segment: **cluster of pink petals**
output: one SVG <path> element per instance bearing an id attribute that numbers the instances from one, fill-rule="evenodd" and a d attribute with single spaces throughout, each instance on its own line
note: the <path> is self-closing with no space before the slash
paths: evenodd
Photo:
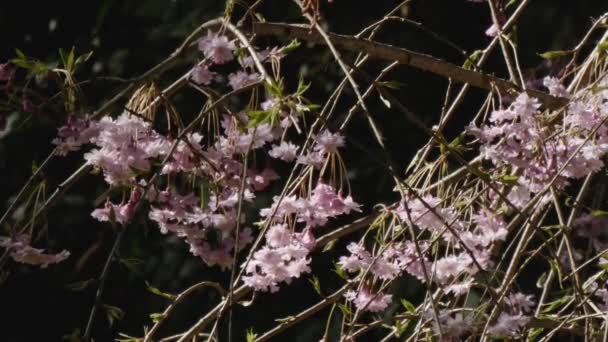
<path id="1" fill-rule="evenodd" d="M 539 192 L 557 175 L 555 185 L 563 188 L 568 178 L 580 178 L 598 171 L 605 165 L 602 159 L 608 151 L 608 125 L 604 123 L 606 115 L 605 100 L 607 96 L 603 92 L 588 99 L 584 93 L 578 94 L 580 99 L 571 102 L 568 107 L 561 123 L 547 125 L 551 118 L 539 111 L 540 102 L 524 93 L 520 94 L 508 109 L 492 111 L 488 124 L 478 128 L 471 126 L 468 130 L 481 141 L 481 153 L 483 157 L 490 160 L 500 169 L 509 169 L 515 166 L 523 171 L 513 190 L 514 194 L 508 196 L 515 206 L 521 207 L 527 204 L 531 193 Z M 543 82 L 554 96 L 571 97 L 556 79 L 546 78 Z"/>
<path id="2" fill-rule="evenodd" d="M 189 244 L 191 253 L 202 258 L 205 263 L 211 266 L 218 265 L 223 268 L 230 268 L 232 260 L 235 243 L 236 212 L 233 207 L 233 203 L 225 203 L 226 197 L 213 197 L 206 208 L 201 208 L 201 199 L 192 193 L 184 195 L 169 191 L 163 191 L 158 193 L 157 199 L 151 202 L 152 207 L 149 213 L 149 218 L 158 223 L 162 234 L 166 234 L 170 232 L 184 239 Z M 239 232 L 238 249 L 241 250 L 252 241 L 251 231 L 248 227 Z"/>
<path id="3" fill-rule="evenodd" d="M 190 75 L 192 80 L 197 84 L 208 85 L 212 82 L 216 75 L 216 72 L 210 71 L 207 65 L 196 65 L 192 70 Z"/>
<path id="4" fill-rule="evenodd" d="M 135 208 L 142 195 L 142 191 L 137 188 L 133 188 L 130 198 L 126 204 L 115 205 L 108 200 L 103 208 L 95 209 L 91 214 L 91 216 L 101 222 L 114 222 L 125 225 L 131 220 L 135 213 Z"/>
<path id="5" fill-rule="evenodd" d="M 491 245 L 505 240 L 507 235 L 506 224 L 502 216 L 488 209 L 481 209 L 471 216 L 469 221 L 462 221 L 454 209 L 441 207 L 441 199 L 428 195 L 418 198 L 404 200 L 395 211 L 396 215 L 408 225 L 412 224 L 421 229 L 426 230 L 434 234 L 442 234 L 443 240 L 451 244 L 453 252 L 438 259 L 433 263 L 420 256 L 413 242 L 392 244 L 376 257 L 372 257 L 363 247 L 353 243 L 347 247 L 351 255 L 341 257 L 339 264 L 349 272 L 355 272 L 369 268 L 371 274 L 382 280 L 391 280 L 404 271 L 424 282 L 429 278 L 435 283 L 443 287 L 444 291 L 459 296 L 466 294 L 473 284 L 472 276 L 479 272 L 479 266 L 486 268 L 492 265 L 489 252 Z M 426 247 L 421 244 L 421 253 Z M 450 225 L 451 230 L 446 229 L 446 225 Z"/>
<path id="6" fill-rule="evenodd" d="M 412 242 L 408 242 L 404 244 L 398 244 L 388 247 L 379 256 L 374 257 L 362 246 L 353 242 L 346 247 L 351 254 L 347 256 L 341 256 L 338 265 L 350 273 L 369 270 L 370 273 L 381 280 L 392 280 L 398 276 L 404 271 L 406 271 L 421 280 L 425 280 L 423 266 Z M 430 272 L 431 264 L 426 260 L 424 260 L 425 265 Z"/>
<path id="7" fill-rule="evenodd" d="M 278 145 L 273 145 L 271 150 L 269 152 L 270 157 L 282 160 L 286 162 L 291 162 L 296 159 L 297 155 L 298 146 L 289 142 L 283 141 Z"/>
<path id="8" fill-rule="evenodd" d="M 451 312 L 446 310 L 440 312 L 437 318 L 441 326 L 441 330 L 439 328 L 434 317 L 434 312 L 428 311 L 424 312 L 425 319 L 433 323 L 433 330 L 436 336 L 439 336 L 440 332 L 441 331 L 444 341 L 462 341 L 464 336 L 473 329 L 473 325 L 474 321 L 472 315 L 466 315 L 461 312 Z"/>
<path id="9" fill-rule="evenodd" d="M 520 293 L 514 293 L 505 299 L 504 303 L 507 308 L 506 310 L 500 313 L 493 325 L 488 328 L 488 332 L 493 336 L 513 338 L 520 336 L 531 319 L 530 313 L 535 304 L 531 296 Z"/>
<path id="10" fill-rule="evenodd" d="M 35 248 L 30 245 L 30 235 L 19 235 L 14 238 L 4 237 L 0 237 L 0 246 L 8 250 L 11 258 L 17 262 L 34 265 L 38 265 L 43 268 L 47 268 L 49 264 L 53 264 L 61 262 L 69 257 L 70 253 L 66 250 L 56 254 L 51 254 L 45 253 L 43 249 L 39 249 Z"/>
<path id="11" fill-rule="evenodd" d="M 296 222 L 303 222 L 308 227 L 324 226 L 330 218 L 341 215 L 348 214 L 352 211 L 360 211 L 358 204 L 354 202 L 351 196 L 342 197 L 332 186 L 322 183 L 318 183 L 309 198 L 299 198 L 295 195 L 282 198 L 275 196 L 273 205 L 269 208 L 262 209 L 260 213 L 262 217 L 269 217 L 274 211 L 275 215 L 271 218 L 282 222 L 290 216 L 295 215 Z M 280 204 L 276 204 L 280 199 Z"/>
<path id="12" fill-rule="evenodd" d="M 138 172 L 144 172 L 150 169 L 150 159 L 157 157 L 162 149 L 157 148 L 159 141 L 166 148 L 165 138 L 152 130 L 149 123 L 138 117 L 125 112 L 115 119 L 106 116 L 96 124 L 99 133 L 90 140 L 98 147 L 83 155 L 89 164 L 98 167 L 103 171 L 106 182 L 111 185 L 130 184 L 135 183 L 135 177 Z"/>
<path id="13" fill-rule="evenodd" d="M 215 64 L 224 64 L 234 59 L 233 53 L 236 49 L 236 45 L 232 42 L 225 36 L 209 31 L 208 31 L 207 35 L 199 40 L 198 45 L 199 50 L 208 58 Z"/>
<path id="14" fill-rule="evenodd" d="M 392 300 L 392 295 L 388 294 L 385 294 L 381 292 L 373 293 L 370 288 L 364 285 L 358 291 L 352 290 L 347 291 L 344 295 L 346 299 L 353 302 L 357 310 L 373 312 L 379 312 L 383 311 L 391 304 Z"/>
<path id="15" fill-rule="evenodd" d="M 244 283 L 258 291 L 277 291 L 279 283 L 284 282 L 289 283 L 292 278 L 297 278 L 303 273 L 310 272 L 308 255 L 316 242 L 311 228 L 325 225 L 330 218 L 349 213 L 354 210 L 360 212 L 359 205 L 354 202 L 350 196 L 342 197 L 329 185 L 318 183 L 309 198 L 298 198 L 294 196 L 284 197 L 278 206 L 279 197 L 275 197 L 273 207 L 261 209 L 261 216 L 268 218 L 274 212 L 273 221 L 277 223 L 270 227 L 266 235 L 266 245 L 254 253 L 252 261 L 245 265 L 246 276 L 243 277 Z M 295 222 L 305 222 L 306 227 L 302 232 L 298 233 L 288 228 L 287 222 L 293 222 L 291 218 L 295 218 Z"/>
<path id="16" fill-rule="evenodd" d="M 300 164 L 309 165 L 318 169 L 321 168 L 329 154 L 337 153 L 337 149 L 344 146 L 344 137 L 338 133 L 332 133 L 325 129 L 318 134 L 315 138 L 315 143 L 312 151 L 305 155 L 300 156 L 297 161 Z"/>
<path id="17" fill-rule="evenodd" d="M 407 200 L 401 202 L 399 207 L 396 209 L 396 213 L 402 221 L 406 222 L 427 230 L 433 233 L 442 233 L 445 239 L 450 240 L 452 235 L 449 232 L 445 233 L 448 225 L 453 229 L 458 230 L 462 229 L 462 224 L 457 218 L 455 211 L 451 208 L 443 208 L 440 206 L 441 200 L 431 195 L 426 195 L 420 198 L 415 198 Z"/>
<path id="18" fill-rule="evenodd" d="M 310 272 L 309 264 L 311 259 L 308 256 L 310 251 L 314 246 L 316 242 L 311 230 L 307 229 L 300 233 L 295 233 L 285 224 L 277 224 L 269 228 L 266 234 L 266 246 L 255 252 L 251 261 L 243 265 L 247 274 L 243 278 L 243 283 L 257 291 L 269 292 L 275 292 L 279 290 L 278 284 L 282 282 L 290 283 L 293 278 L 299 278 L 302 274 Z"/>
<path id="19" fill-rule="evenodd" d="M 249 73 L 245 71 L 241 70 L 234 73 L 228 74 L 228 82 L 231 87 L 235 90 L 237 90 L 245 87 L 260 80 L 261 78 L 260 74 L 256 73 Z"/>
<path id="20" fill-rule="evenodd" d="M 99 128 L 94 124 L 92 124 L 90 120 L 73 116 L 69 116 L 65 125 L 58 129 L 58 137 L 51 142 L 57 146 L 56 154 L 60 156 L 65 156 L 70 152 L 79 150 L 82 145 L 87 143 L 98 134 Z"/>

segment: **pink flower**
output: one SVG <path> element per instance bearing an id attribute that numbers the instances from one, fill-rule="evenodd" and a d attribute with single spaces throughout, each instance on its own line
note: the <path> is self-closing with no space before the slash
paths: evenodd
<path id="1" fill-rule="evenodd" d="M 338 148 L 344 146 L 344 137 L 337 133 L 332 133 L 327 130 L 323 130 L 322 132 L 318 134 L 315 140 L 316 144 L 314 149 L 317 151 L 321 151 L 324 153 L 336 153 Z"/>
<path id="2" fill-rule="evenodd" d="M 561 83 L 557 78 L 548 76 L 543 79 L 543 84 L 549 91 L 551 95 L 560 97 L 569 98 L 571 97 L 571 95 Z"/>
<path id="3" fill-rule="evenodd" d="M 321 168 L 325 162 L 325 154 L 319 151 L 314 151 L 316 152 L 310 152 L 309 154 L 298 157 L 297 162 L 299 164 L 308 165 L 312 166 L 317 169 Z"/>
<path id="4" fill-rule="evenodd" d="M 473 321 L 471 317 L 466 317 L 461 313 L 457 313 L 452 316 L 450 313 L 441 313 L 439 316 L 439 322 L 440 322 L 444 338 L 449 339 L 449 341 L 460 341 L 464 335 L 472 329 L 473 325 Z M 436 334 L 440 333 L 435 323 L 432 327 Z"/>
<path id="5" fill-rule="evenodd" d="M 267 230 L 266 237 L 267 244 L 271 247 L 275 248 L 287 246 L 290 242 L 292 237 L 291 231 L 288 228 L 286 224 L 280 224 L 272 226 Z"/>
<path id="6" fill-rule="evenodd" d="M 257 73 L 249 73 L 245 71 L 237 71 L 236 73 L 232 73 L 228 75 L 229 85 L 235 90 L 237 90 L 245 87 L 260 80 L 260 75 Z"/>
<path id="7" fill-rule="evenodd" d="M 258 173 L 254 170 L 249 169 L 248 174 L 248 181 L 252 186 L 255 191 L 259 191 L 263 190 L 269 186 L 271 182 L 280 178 L 274 170 L 270 168 L 265 168 L 262 172 Z"/>
<path id="8" fill-rule="evenodd" d="M 115 205 L 107 201 L 104 208 L 95 209 L 91 214 L 91 216 L 101 222 L 109 222 L 113 221 L 117 223 L 125 225 L 133 217 L 137 200 L 133 201 L 130 201 L 125 204 Z"/>
<path id="9" fill-rule="evenodd" d="M 106 182 L 113 185 L 122 184 L 132 184 L 135 180 L 136 170 L 144 172 L 150 169 L 150 159 L 158 156 L 147 154 L 149 145 L 163 138 L 151 128 L 149 123 L 140 118 L 125 112 L 115 120 L 106 116 L 95 125 L 100 132 L 90 140 L 100 148 L 88 152 L 84 156 L 88 163 L 98 167 L 103 170 Z"/>
<path id="10" fill-rule="evenodd" d="M 525 295 L 522 293 L 513 293 L 506 298 L 506 302 L 510 307 L 513 310 L 520 312 L 530 312 L 536 303 L 533 300 L 533 295 Z"/>
<path id="11" fill-rule="evenodd" d="M 269 151 L 269 155 L 274 158 L 282 160 L 286 162 L 290 162 L 294 160 L 297 156 L 298 146 L 295 145 L 289 142 L 282 141 L 280 145 L 273 145 L 272 149 Z"/>
<path id="12" fill-rule="evenodd" d="M 199 50 L 205 54 L 205 56 L 217 64 L 222 64 L 226 63 L 230 61 L 234 58 L 233 53 L 236 48 L 235 44 L 228 40 L 227 36 L 221 36 L 208 30 L 207 36 L 199 40 L 198 45 Z"/>
<path id="13" fill-rule="evenodd" d="M 498 29 L 496 25 L 494 24 L 493 24 L 484 32 L 486 36 L 491 37 L 496 37 L 498 33 Z"/>
<path id="14" fill-rule="evenodd" d="M 191 72 L 191 77 L 194 82 L 198 84 L 209 85 L 212 81 L 217 73 L 210 71 L 206 65 L 197 65 L 195 66 L 194 66 Z"/>
<path id="15" fill-rule="evenodd" d="M 53 264 L 61 262 L 69 257 L 70 253 L 66 250 L 56 254 L 52 254 L 44 253 L 43 249 L 34 248 L 30 246 L 30 236 L 25 234 L 15 237 L 17 238 L 0 237 L 0 246 L 8 250 L 12 259 L 17 262 L 34 265 L 38 265 L 42 268 L 46 268 L 49 264 Z"/>
<path id="16" fill-rule="evenodd" d="M 499 316 L 494 324 L 487 330 L 491 335 L 503 337 L 516 337 L 520 335 L 524 327 L 530 322 L 531 318 L 520 314 L 510 314 L 503 311 Z"/>
<path id="17" fill-rule="evenodd" d="M 374 312 L 379 312 L 383 311 L 391 304 L 392 300 L 392 295 L 387 295 L 380 292 L 373 294 L 367 286 L 363 286 L 358 292 L 351 290 L 347 291 L 344 295 L 346 299 L 353 302 L 358 310 Z"/>
<path id="18" fill-rule="evenodd" d="M 56 138 L 52 141 L 57 147 L 57 155 L 64 156 L 69 152 L 79 150 L 82 145 L 87 143 L 92 139 L 98 135 L 99 131 L 95 123 L 91 123 L 88 119 L 83 119 L 70 115 L 67 120 L 67 124 L 58 129 L 58 138 Z"/>

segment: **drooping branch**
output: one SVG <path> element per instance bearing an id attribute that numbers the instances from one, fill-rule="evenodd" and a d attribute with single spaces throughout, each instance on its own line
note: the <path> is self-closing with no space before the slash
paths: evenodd
<path id="1" fill-rule="evenodd" d="M 483 89 L 490 90 L 497 89 L 505 93 L 511 93 L 525 91 L 512 82 L 488 74 L 466 69 L 438 58 L 399 47 L 370 40 L 332 33 L 327 34 L 335 46 L 339 49 L 357 52 L 363 51 L 371 57 L 389 61 L 396 61 L 401 64 L 432 73 Z M 271 36 L 295 38 L 319 44 L 327 44 L 319 33 L 310 30 L 308 26 L 295 24 L 258 22 L 253 24 L 253 33 L 262 36 Z M 527 89 L 526 93 L 538 99 L 547 107 L 551 109 L 559 109 L 567 103 L 567 99 L 552 96 L 539 91 Z"/>

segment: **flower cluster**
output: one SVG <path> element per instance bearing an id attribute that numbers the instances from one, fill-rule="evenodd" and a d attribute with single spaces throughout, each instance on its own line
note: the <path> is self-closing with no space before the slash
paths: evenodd
<path id="1" fill-rule="evenodd" d="M 257 291 L 266 291 L 275 292 L 279 289 L 278 284 L 282 282 L 290 283 L 292 278 L 299 278 L 301 274 L 310 272 L 308 254 L 315 244 L 315 238 L 310 229 L 307 229 L 300 233 L 293 233 L 286 224 L 277 224 L 269 228 L 266 234 L 266 246 L 255 252 L 251 261 L 243 265 L 247 274 L 243 278 L 243 282 Z"/>
<path id="2" fill-rule="evenodd" d="M 347 291 L 344 296 L 347 300 L 352 301 L 357 309 L 362 311 L 379 312 L 384 311 L 392 301 L 392 295 L 389 295 L 381 293 L 372 293 L 368 287 L 364 285 L 359 291 L 351 290 Z"/>
<path id="3" fill-rule="evenodd" d="M 87 119 L 78 118 L 72 115 L 68 117 L 66 125 L 65 125 L 58 129 L 58 137 L 51 142 L 57 146 L 57 155 L 64 156 L 70 152 L 79 150 L 83 144 L 87 143 L 98 134 L 99 130 L 96 124 L 91 124 L 91 121 Z"/>
<path id="4" fill-rule="evenodd" d="M 513 293 L 505 299 L 504 305 L 507 306 L 507 310 L 500 313 L 493 325 L 489 327 L 488 332 L 492 335 L 502 337 L 514 338 L 519 336 L 523 331 L 522 329 L 529 324 L 531 318 L 529 314 L 535 304 L 531 296 L 520 293 Z"/>
<path id="5" fill-rule="evenodd" d="M 70 254 L 67 250 L 63 250 L 62 252 L 54 254 L 44 253 L 46 252 L 42 249 L 35 248 L 30 245 L 31 236 L 24 234 L 12 238 L 4 237 L 0 237 L 0 246 L 6 249 L 13 260 L 22 263 L 34 265 L 38 265 L 42 268 L 46 268 L 50 264 L 58 263 L 68 258 Z"/>
<path id="6" fill-rule="evenodd" d="M 277 291 L 279 282 L 289 283 L 292 279 L 310 271 L 308 255 L 315 243 L 315 239 L 312 229 L 319 226 L 324 226 L 330 218 L 360 210 L 359 205 L 354 202 L 350 196 L 343 197 L 336 193 L 334 188 L 326 184 L 318 183 L 309 198 L 299 198 L 295 195 L 283 198 L 275 197 L 272 207 L 261 210 L 261 216 L 277 223 L 268 229 L 266 236 L 266 245 L 254 253 L 252 261 L 243 265 L 247 274 L 243 277 L 245 284 L 259 291 Z M 287 222 L 292 222 L 295 216 L 295 222 L 300 222 L 305 224 L 304 230 L 298 234 L 288 227 Z"/>
<path id="7" fill-rule="evenodd" d="M 516 167 L 523 172 L 509 197 L 513 204 L 522 208 L 530 198 L 530 193 L 540 192 L 555 177 L 555 185 L 562 188 L 569 178 L 580 178 L 598 171 L 605 165 L 602 159 L 608 151 L 608 126 L 605 122 L 605 101 L 606 95 L 600 94 L 589 99 L 579 93 L 580 99 L 570 102 L 561 123 L 556 123 L 557 117 L 545 115 L 539 111 L 540 103 L 523 92 L 516 99 L 509 108 L 493 111 L 489 119 L 490 123 L 479 128 L 470 125 L 469 131 L 481 141 L 481 153 L 484 158 L 491 160 L 498 169 L 507 169 Z M 570 96 L 557 80 L 547 77 L 544 82 L 553 95 L 565 97 Z"/>
<path id="8" fill-rule="evenodd" d="M 344 137 L 338 133 L 332 133 L 327 130 L 323 130 L 316 136 L 315 143 L 312 151 L 305 155 L 300 156 L 297 161 L 299 164 L 310 165 L 318 169 L 321 168 L 327 156 L 333 153 L 336 153 L 338 148 L 344 146 Z"/>
<path id="9" fill-rule="evenodd" d="M 149 123 L 138 117 L 125 112 L 114 120 L 110 117 L 105 117 L 95 124 L 98 130 L 98 134 L 90 140 L 98 147 L 87 153 L 83 156 L 90 165 L 96 166 L 102 170 L 107 183 L 113 185 L 123 185 L 134 184 L 137 173 L 150 171 L 150 159 L 157 157 L 166 146 L 166 139 L 154 131 Z"/>

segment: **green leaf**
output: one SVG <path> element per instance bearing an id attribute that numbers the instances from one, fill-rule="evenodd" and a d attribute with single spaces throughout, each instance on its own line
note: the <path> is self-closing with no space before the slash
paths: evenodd
<path id="1" fill-rule="evenodd" d="M 15 49 L 16 54 L 18 58 L 18 59 L 22 60 L 26 60 L 26 56 L 25 55 L 20 49 L 16 48 Z"/>
<path id="2" fill-rule="evenodd" d="M 331 250 L 335 247 L 337 240 L 336 239 L 329 241 L 324 247 L 322 251 L 322 253 L 323 253 L 327 252 Z"/>
<path id="3" fill-rule="evenodd" d="M 278 98 L 282 98 L 283 96 L 283 85 L 282 80 L 277 81 L 279 82 L 273 80 L 271 84 L 270 84 L 266 82 L 264 84 L 265 89 L 271 94 Z"/>
<path id="4" fill-rule="evenodd" d="M 517 3 L 518 0 L 511 0 L 505 5 L 505 9 L 507 9 L 511 6 Z"/>
<path id="5" fill-rule="evenodd" d="M 295 95 L 300 96 L 302 96 L 310 87 L 310 83 L 305 83 L 302 75 L 301 74 L 298 82 L 298 86 Z"/>
<path id="6" fill-rule="evenodd" d="M 341 310 L 345 318 L 348 318 L 352 316 L 352 312 L 349 306 L 345 304 L 338 304 L 339 309 Z"/>
<path id="7" fill-rule="evenodd" d="M 395 328 L 394 326 L 395 331 L 395 335 L 399 338 L 407 329 L 411 321 L 409 320 L 403 322 L 399 320 L 398 319 L 395 323 Z"/>
<path id="8" fill-rule="evenodd" d="M 246 334 L 246 341 L 249 342 L 254 342 L 256 339 L 258 335 L 254 332 L 253 328 L 248 328 Z"/>
<path id="9" fill-rule="evenodd" d="M 93 51 L 91 51 L 89 52 L 79 56 L 76 60 L 74 64 L 75 67 L 81 64 L 85 63 L 92 57 L 93 53 Z"/>
<path id="10" fill-rule="evenodd" d="M 469 70 L 473 69 L 476 65 L 476 63 L 482 55 L 483 54 L 483 50 L 476 50 L 466 59 L 463 65 L 463 68 Z"/>
<path id="11" fill-rule="evenodd" d="M 604 218 L 608 218 L 608 211 L 600 210 L 593 210 L 591 213 L 591 214 L 593 217 Z"/>
<path id="12" fill-rule="evenodd" d="M 163 313 L 154 313 L 150 314 L 150 317 L 154 323 L 156 323 L 165 318 L 167 315 Z"/>
<path id="13" fill-rule="evenodd" d="M 547 313 L 552 311 L 562 306 L 574 298 L 573 297 L 572 295 L 567 295 L 563 297 L 562 297 L 547 304 L 547 306 L 542 311 L 542 313 Z"/>
<path id="14" fill-rule="evenodd" d="M 178 296 L 171 294 L 162 292 L 161 290 L 157 288 L 152 286 L 146 281 L 147 290 L 153 294 L 172 300 L 173 300 Z"/>
<path id="15" fill-rule="evenodd" d="M 71 72 L 73 71 L 75 56 L 74 47 L 72 47 L 67 57 L 67 59 L 65 65 L 65 69 Z"/>
<path id="16" fill-rule="evenodd" d="M 282 47 L 282 52 L 287 53 L 288 53 L 295 50 L 301 46 L 301 44 L 297 39 L 293 39 L 288 45 L 283 48 Z"/>
<path id="17" fill-rule="evenodd" d="M 315 291 L 316 292 L 321 296 L 322 296 L 321 289 L 320 281 L 318 277 L 315 275 L 313 275 L 312 278 L 307 280 L 312 284 Z"/>
<path id="18" fill-rule="evenodd" d="M 377 85 L 391 89 L 397 90 L 403 87 L 404 84 L 400 82 L 396 81 L 382 81 L 377 83 L 379 84 Z"/>
<path id="19" fill-rule="evenodd" d="M 604 40 L 597 45 L 597 48 L 599 52 L 604 52 L 607 48 L 608 50 L 608 39 L 606 40 Z"/>
<path id="20" fill-rule="evenodd" d="M 67 290 L 76 292 L 84 290 L 97 282 L 95 279 L 87 279 L 89 280 L 85 280 L 77 282 L 76 282 L 66 285 Z"/>
<path id="21" fill-rule="evenodd" d="M 269 123 L 272 121 L 272 117 L 277 114 L 273 111 L 251 111 L 247 113 L 249 114 L 248 115 L 251 119 L 248 123 L 246 127 L 249 128 L 255 127 L 261 124 L 265 123 Z"/>
<path id="22" fill-rule="evenodd" d="M 553 50 L 555 51 L 548 51 L 540 54 L 538 55 L 545 59 L 553 59 L 561 57 L 566 56 L 572 53 L 571 51 L 557 50 Z"/>
<path id="23" fill-rule="evenodd" d="M 345 270 L 338 264 L 334 262 L 334 272 L 341 278 L 345 280 L 349 278 L 348 277 Z"/>
<path id="24" fill-rule="evenodd" d="M 537 279 L 536 286 L 538 288 L 543 288 L 546 280 L 547 278 L 547 272 L 543 272 L 539 278 Z"/>
<path id="25" fill-rule="evenodd" d="M 401 303 L 404 307 L 408 313 L 415 314 L 416 312 L 416 307 L 410 302 L 406 299 L 403 298 L 399 301 L 401 301 Z"/>
<path id="26" fill-rule="evenodd" d="M 529 330 L 528 340 L 526 341 L 535 341 L 541 335 L 544 330 L 544 328 L 533 328 Z"/>
<path id="27" fill-rule="evenodd" d="M 518 176 L 512 175 L 502 175 L 504 176 L 500 176 L 498 180 L 502 183 L 508 185 L 516 185 L 518 180 Z"/>
<path id="28" fill-rule="evenodd" d="M 141 338 L 130 336 L 126 334 L 122 333 L 118 333 L 120 337 L 116 339 L 116 341 L 121 342 L 143 342 L 143 339 Z"/>
<path id="29" fill-rule="evenodd" d="M 115 321 L 121 320 L 124 316 L 124 311 L 120 308 L 115 306 L 104 304 L 103 307 L 105 309 L 107 318 L 111 326 L 113 325 Z"/>

